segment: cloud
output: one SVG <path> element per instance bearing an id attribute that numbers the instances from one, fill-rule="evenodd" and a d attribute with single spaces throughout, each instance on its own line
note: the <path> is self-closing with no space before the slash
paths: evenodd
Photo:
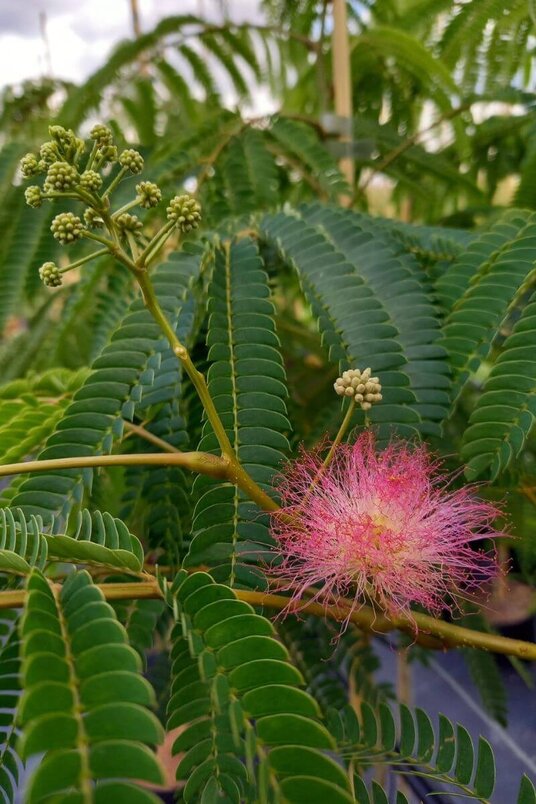
<path id="1" fill-rule="evenodd" d="M 16 34 L 24 38 L 31 38 L 39 35 L 40 31 L 39 17 L 41 13 L 46 13 L 49 19 L 58 14 L 72 12 L 72 2 L 68 0 L 24 0 L 24 2 L 17 2 L 13 0 L 0 0 L 0 41 L 5 34 Z"/>
<path id="2" fill-rule="evenodd" d="M 5 84 L 16 83 L 28 78 L 37 78 L 45 73 L 45 50 L 39 27 L 39 13 L 46 12 L 48 39 L 54 76 L 79 83 L 102 65 L 118 42 L 133 35 L 129 0 L 85 0 L 75 5 L 72 0 L 0 0 L 0 83 Z M 146 0 L 139 0 L 140 18 L 143 31 L 149 31 L 164 17 L 180 14 L 192 14 L 201 16 L 213 22 L 223 22 L 221 0 Z M 236 22 L 259 22 L 262 18 L 259 0 L 229 0 L 228 6 L 231 19 Z"/>

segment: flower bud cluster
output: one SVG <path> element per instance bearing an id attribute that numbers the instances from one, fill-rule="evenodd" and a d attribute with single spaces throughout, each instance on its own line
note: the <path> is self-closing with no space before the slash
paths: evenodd
<path id="1" fill-rule="evenodd" d="M 29 178 L 39 173 L 39 162 L 36 156 L 32 153 L 27 153 L 20 161 L 20 169 L 22 173 L 25 178 Z"/>
<path id="2" fill-rule="evenodd" d="M 134 174 L 138 174 L 142 172 L 144 166 L 144 162 L 143 158 L 139 152 L 133 149 L 125 149 L 119 156 L 119 162 L 122 167 L 128 168 L 129 171 Z"/>
<path id="3" fill-rule="evenodd" d="M 39 151 L 40 157 L 39 168 L 40 172 L 46 172 L 47 168 L 54 162 L 60 160 L 60 155 L 56 145 L 54 142 L 49 141 L 42 144 Z"/>
<path id="4" fill-rule="evenodd" d="M 197 228 L 201 219 L 201 207 L 194 197 L 187 194 L 174 197 L 167 208 L 167 217 L 169 221 L 173 221 L 181 231 L 185 233 Z"/>
<path id="5" fill-rule="evenodd" d="M 50 227 L 54 237 L 63 245 L 67 245 L 72 243 L 79 239 L 84 228 L 81 219 L 77 216 L 70 212 L 67 212 L 59 214 L 54 218 Z"/>
<path id="6" fill-rule="evenodd" d="M 34 185 L 28 187 L 25 191 L 25 197 L 26 203 L 30 206 L 34 208 L 39 208 L 42 204 L 42 196 L 41 187 Z"/>
<path id="7" fill-rule="evenodd" d="M 108 146 L 113 144 L 113 135 L 111 130 L 104 124 L 95 124 L 91 130 L 89 136 L 91 140 L 95 141 L 98 147 Z"/>
<path id="8" fill-rule="evenodd" d="M 89 206 L 84 212 L 83 216 L 85 224 L 89 228 L 99 228 L 103 226 L 104 222 L 100 214 Z"/>
<path id="9" fill-rule="evenodd" d="M 100 174 L 96 171 L 91 169 L 83 172 L 80 177 L 80 185 L 85 189 L 91 192 L 97 192 L 101 187 L 103 183 L 103 180 Z"/>
<path id="10" fill-rule="evenodd" d="M 40 207 L 44 200 L 51 201 L 61 196 L 78 199 L 84 204 L 83 218 L 72 212 L 61 212 L 53 219 L 50 229 L 55 239 L 62 245 L 69 245 L 84 237 L 104 243 L 111 252 L 117 254 L 114 241 L 121 235 L 124 248 L 132 254 L 119 255 L 128 266 L 142 267 L 155 257 L 175 228 L 184 233 L 190 232 L 198 227 L 201 219 L 201 207 L 195 198 L 187 193 L 173 197 L 167 207 L 167 223 L 156 233 L 143 238 L 143 223 L 138 217 L 127 211 L 136 206 L 146 209 L 155 208 L 162 200 L 162 193 L 158 185 L 150 181 L 140 181 L 136 186 L 136 196 L 114 212 L 111 202 L 112 193 L 128 171 L 136 176 L 144 170 L 144 159 L 138 150 L 127 148 L 119 153 L 111 129 L 102 123 L 92 127 L 89 137 L 94 142 L 87 153 L 86 145 L 72 130 L 56 125 L 49 127 L 50 139 L 40 145 L 39 153 L 28 153 L 21 159 L 20 170 L 24 177 L 45 176 L 42 186 L 35 184 L 25 189 L 26 204 L 35 208 Z M 47 262 L 39 269 L 40 277 L 48 287 L 60 286 L 62 274 L 68 267 L 61 270 L 53 263 Z M 102 236 L 90 231 L 100 226 L 109 230 Z M 74 263 L 79 266 L 94 258 L 90 254 Z M 118 163 L 113 173 L 105 166 Z M 138 250 L 133 237 L 145 247 Z M 100 194 L 106 181 L 108 186 Z"/>
<path id="11" fill-rule="evenodd" d="M 129 232 L 136 233 L 140 232 L 143 227 L 143 223 L 137 216 L 127 213 L 123 213 L 115 219 L 118 228 L 123 232 Z"/>
<path id="12" fill-rule="evenodd" d="M 162 194 L 158 186 L 154 183 L 148 181 L 144 181 L 136 185 L 136 191 L 139 199 L 140 206 L 147 208 L 154 207 L 158 205 L 162 198 Z"/>
<path id="13" fill-rule="evenodd" d="M 339 396 L 343 396 L 352 397 L 357 404 L 359 404 L 362 410 L 366 411 L 370 409 L 372 405 L 382 400 L 381 387 L 378 377 L 371 377 L 371 369 L 367 368 L 362 371 L 358 369 L 351 369 L 343 372 L 342 376 L 338 378 L 334 384 L 334 389 Z"/>
<path id="14" fill-rule="evenodd" d="M 63 161 L 56 161 L 50 165 L 43 188 L 46 193 L 55 192 L 65 192 L 73 189 L 79 181 L 78 170 L 72 165 Z"/>
<path id="15" fill-rule="evenodd" d="M 62 283 L 62 277 L 61 272 L 57 265 L 53 262 L 45 262 L 39 269 L 39 274 L 40 278 L 47 287 L 59 287 Z"/>

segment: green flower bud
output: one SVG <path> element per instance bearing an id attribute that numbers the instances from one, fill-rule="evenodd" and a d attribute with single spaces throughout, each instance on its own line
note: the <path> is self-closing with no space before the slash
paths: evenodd
<path id="1" fill-rule="evenodd" d="M 48 127 L 50 135 L 57 146 L 59 153 L 63 156 L 66 161 L 71 162 L 74 160 L 78 152 L 82 152 L 85 148 L 84 142 L 77 137 L 71 129 L 67 130 L 63 127 L 58 125 Z"/>
<path id="2" fill-rule="evenodd" d="M 113 143 L 113 136 L 112 132 L 106 125 L 102 124 L 96 124 L 91 130 L 89 135 L 90 139 L 95 141 L 100 147 L 114 144 Z"/>
<path id="3" fill-rule="evenodd" d="M 20 161 L 20 170 L 25 179 L 29 179 L 31 176 L 35 176 L 39 171 L 39 163 L 35 154 L 25 154 Z"/>
<path id="4" fill-rule="evenodd" d="M 80 179 L 80 183 L 83 188 L 92 192 L 98 191 L 102 185 L 103 181 L 99 173 L 93 170 L 87 170 L 82 173 Z"/>
<path id="5" fill-rule="evenodd" d="M 79 239 L 84 228 L 81 219 L 77 216 L 70 212 L 67 212 L 59 214 L 54 218 L 50 227 L 54 237 L 63 245 L 67 245 L 72 243 Z"/>
<path id="6" fill-rule="evenodd" d="M 172 199 L 166 211 L 168 220 L 175 222 L 177 226 L 181 231 L 186 233 L 198 227 L 201 219 L 201 207 L 194 197 L 187 194 L 183 194 Z"/>
<path id="7" fill-rule="evenodd" d="M 116 218 L 115 221 L 119 229 L 123 232 L 129 231 L 135 233 L 139 232 L 143 227 L 142 221 L 136 216 L 128 213 L 123 213 Z"/>
<path id="8" fill-rule="evenodd" d="M 59 287 L 62 283 L 62 277 L 61 272 L 57 265 L 53 262 L 45 262 L 39 269 L 39 274 L 40 278 L 47 287 Z"/>
<path id="9" fill-rule="evenodd" d="M 25 191 L 25 199 L 27 204 L 31 207 L 37 208 L 41 206 L 43 200 L 42 195 L 41 188 L 38 186 L 29 186 Z"/>
<path id="10" fill-rule="evenodd" d="M 162 193 L 156 184 L 148 181 L 144 181 L 136 185 L 136 191 L 140 201 L 140 205 L 145 208 L 155 207 L 162 200 Z"/>
<path id="11" fill-rule="evenodd" d="M 104 221 L 100 216 L 95 210 L 91 208 L 87 208 L 84 213 L 83 217 L 85 223 L 88 228 L 99 228 L 104 225 Z"/>
<path id="12" fill-rule="evenodd" d="M 139 152 L 133 149 L 127 149 L 122 152 L 119 157 L 119 162 L 123 167 L 127 167 L 133 174 L 138 174 L 142 172 L 144 166 L 144 162 L 143 158 Z"/>
<path id="13" fill-rule="evenodd" d="M 62 146 L 70 144 L 75 134 L 71 131 L 66 130 L 63 126 L 57 125 L 51 125 L 48 130 L 51 137 L 58 145 Z"/>
<path id="14" fill-rule="evenodd" d="M 64 161 L 57 161 L 50 165 L 45 182 L 44 187 L 45 192 L 64 192 L 72 189 L 79 183 L 79 176 L 75 167 Z"/>
<path id="15" fill-rule="evenodd" d="M 31 177 L 39 173 L 39 163 L 36 156 L 32 153 L 27 153 L 20 161 L 20 169 L 24 177 L 27 178 Z"/>
<path id="16" fill-rule="evenodd" d="M 50 141 L 44 143 L 40 148 L 40 155 L 41 159 L 46 167 L 59 160 L 60 156 L 58 149 L 55 143 Z"/>
<path id="17" fill-rule="evenodd" d="M 106 145 L 98 149 L 97 155 L 97 159 L 103 162 L 107 162 L 112 163 L 116 162 L 118 157 L 118 151 L 116 146 L 112 145 Z"/>

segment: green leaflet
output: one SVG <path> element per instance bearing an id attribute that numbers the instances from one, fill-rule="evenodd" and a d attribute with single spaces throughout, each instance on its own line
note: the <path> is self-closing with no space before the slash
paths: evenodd
<path id="1" fill-rule="evenodd" d="M 43 570 L 47 562 L 57 560 L 79 564 L 100 564 L 119 570 L 142 571 L 144 558 L 143 549 L 138 539 L 131 533 L 123 522 L 106 512 L 95 511 L 91 513 L 86 509 L 80 512 L 71 535 L 53 535 L 44 528 L 41 518 L 17 508 L 1 508 L 0 513 L 0 571 L 18 574 L 28 574 L 33 566 Z"/>
<path id="2" fill-rule="evenodd" d="M 311 126 L 281 116 L 277 118 L 270 129 L 270 135 L 283 150 L 283 154 L 290 155 L 291 160 L 297 157 L 318 184 L 323 192 L 330 197 L 335 197 L 348 191 L 348 186 L 341 174 L 334 157 L 323 147 Z"/>
<path id="3" fill-rule="evenodd" d="M 422 418 L 417 408 L 417 400 L 405 370 L 408 360 L 400 343 L 398 330 L 390 320 L 381 295 L 377 294 L 359 274 L 356 268 L 333 244 L 321 226 L 308 224 L 295 212 L 265 217 L 261 223 L 261 229 L 267 240 L 277 246 L 284 257 L 296 267 L 306 296 L 310 301 L 322 327 L 325 316 L 330 320 L 328 344 L 333 361 L 341 359 L 341 345 L 345 355 L 344 365 L 363 367 L 369 366 L 381 377 L 383 401 L 369 412 L 371 421 L 379 426 L 381 438 L 387 437 L 393 428 L 401 435 L 414 435 L 421 426 Z M 432 344 L 431 354 L 440 358 L 441 350 Z M 444 376 L 440 386 L 448 387 L 448 379 Z M 357 413 L 355 421 L 362 421 L 362 413 Z M 338 335 L 338 343 L 333 342 L 334 334 Z"/>
<path id="4" fill-rule="evenodd" d="M 353 759 L 361 768 L 380 763 L 389 764 L 405 773 L 428 776 L 453 786 L 464 797 L 487 803 L 495 788 L 495 760 L 490 744 L 480 736 L 476 749 L 467 730 L 458 724 L 456 728 L 444 715 L 439 715 L 439 729 L 437 738 L 430 719 L 424 710 L 417 708 L 413 711 L 403 704 L 399 706 L 398 719 L 394 717 L 392 710 L 386 703 L 380 703 L 377 712 L 367 703 L 362 703 L 359 719 L 353 708 L 349 706 L 337 713 L 332 711 L 330 718 L 338 738 L 339 749 L 348 760 Z M 357 787 L 361 792 L 358 801 L 367 801 L 366 786 L 362 783 Z M 381 788 L 376 792 L 373 787 L 373 802 L 383 801 Z"/>
<path id="5" fill-rule="evenodd" d="M 273 206 L 277 201 L 279 193 L 279 180 L 273 157 L 267 149 L 267 134 L 248 127 L 244 132 L 233 137 L 218 160 L 216 174 L 209 190 L 214 196 L 209 210 L 214 219 L 218 220 L 230 214 L 243 215 L 248 212 Z"/>
<path id="6" fill-rule="evenodd" d="M 216 583 L 209 574 L 198 572 L 189 576 L 183 572 L 175 578 L 172 593 L 177 615 L 172 652 L 172 681 L 168 727 L 186 726 L 175 742 L 174 752 L 186 752 L 180 764 L 179 777 L 187 779 L 183 794 L 186 802 L 207 801 L 217 792 L 235 802 L 259 800 L 274 802 L 284 799 L 299 804 L 313 786 L 334 802 L 352 802 L 345 771 L 328 755 L 333 749 L 333 740 L 318 719 L 319 711 L 314 699 L 299 688 L 304 684 L 300 673 L 288 662 L 285 649 L 274 638 L 271 622 L 253 613 L 252 606 L 236 599 L 231 588 Z"/>
<path id="7" fill-rule="evenodd" d="M 500 353 L 485 383 L 483 392 L 469 418 L 469 427 L 465 430 L 461 454 L 466 463 L 466 476 L 471 480 L 488 470 L 494 480 L 521 454 L 534 423 L 536 412 L 536 361 L 534 357 L 536 350 L 536 300 L 532 300 L 522 312 L 511 333 L 504 342 Z"/>
<path id="8" fill-rule="evenodd" d="M 14 804 L 18 785 L 23 773 L 23 767 L 22 762 L 16 750 L 16 721 L 17 709 L 20 697 L 20 658 L 19 653 L 20 647 L 17 628 L 19 612 L 12 610 L 4 610 L 0 619 L 0 705 L 2 710 L 0 717 L 0 788 L 4 796 L 10 804 Z"/>
<path id="9" fill-rule="evenodd" d="M 24 575 L 29 573 L 33 566 L 43 569 L 47 561 L 48 549 L 46 539 L 43 533 L 43 524 L 40 518 L 32 515 L 27 517 L 21 509 L 1 508 L 0 513 L 0 571 Z"/>
<path id="10" fill-rule="evenodd" d="M 379 227 L 368 216 L 314 205 L 301 208 L 304 219 L 326 232 L 336 248 L 354 268 L 356 274 L 380 301 L 388 319 L 397 330 L 395 337 L 405 357 L 404 373 L 409 377 L 411 389 L 417 401 L 412 406 L 423 420 L 419 427 L 422 433 L 439 435 L 439 425 L 448 413 L 449 397 L 449 381 L 445 350 L 438 344 L 440 333 L 438 317 L 420 267 L 411 253 L 401 253 L 400 243 L 395 241 L 385 227 Z"/>
<path id="11" fill-rule="evenodd" d="M 49 585 L 40 573 L 35 572 L 29 577 L 27 606 L 20 626 L 24 694 L 21 700 L 18 716 L 22 729 L 18 747 L 25 758 L 44 751 L 45 755 L 30 779 L 25 799 L 30 804 L 71 789 L 81 793 L 95 780 L 139 779 L 158 784 L 162 781 L 162 773 L 151 748 L 163 739 L 162 727 L 149 709 L 154 699 L 153 691 L 139 673 L 140 665 L 137 655 L 128 644 L 125 631 L 87 573 L 81 572 L 71 576 L 64 584 L 59 599 L 55 598 Z M 155 802 L 153 795 L 140 790 L 135 801 Z"/>
<path id="12" fill-rule="evenodd" d="M 23 380 L 16 380 L 0 388 L 0 460 L 1 464 L 16 463 L 38 451 L 46 440 L 55 430 L 56 425 L 63 415 L 73 393 L 84 381 L 86 372 L 70 372 L 60 369 L 33 378 L 29 381 Z"/>
<path id="13" fill-rule="evenodd" d="M 150 467 L 136 466 L 125 469 L 126 490 L 123 496 L 122 518 L 133 515 L 141 520 L 139 533 L 148 541 L 149 545 L 166 550 L 166 563 L 179 565 L 184 555 L 183 534 L 188 532 L 191 521 L 191 480 L 184 472 L 176 467 Z M 146 390 L 135 410 L 136 417 L 147 422 L 146 429 L 177 449 L 185 450 L 189 449 L 190 437 L 182 411 L 184 407 L 184 378 L 182 369 L 170 347 L 162 351 L 160 364 L 152 386 Z M 197 332 L 196 320 L 197 298 L 195 293 L 190 292 L 184 302 L 181 312 L 183 342 L 190 348 Z M 135 448 L 138 453 L 154 451 L 154 445 L 139 437 Z"/>
<path id="14" fill-rule="evenodd" d="M 0 265 L 0 280 L 2 287 L 0 302 L 0 326 L 4 326 L 7 318 L 16 308 L 21 303 L 27 277 L 37 274 L 37 269 L 45 259 L 53 259 L 56 249 L 50 242 L 50 223 L 54 213 L 46 207 L 32 211 L 33 214 L 29 214 L 20 188 L 11 191 L 16 194 L 9 206 L 9 229 L 3 229 L 2 259 Z"/>
<path id="15" fill-rule="evenodd" d="M 91 513 L 86 508 L 79 513 L 73 535 L 46 535 L 50 557 L 77 563 L 94 563 L 108 565 L 115 568 L 138 572 L 142 570 L 144 557 L 142 545 L 121 520 L 113 517 L 106 512 L 95 511 Z"/>
<path id="16" fill-rule="evenodd" d="M 500 0 L 480 0 L 480 2 L 465 4 L 450 11 L 439 44 L 440 59 L 450 68 L 456 65 L 462 91 L 467 94 L 475 90 L 475 86 L 496 92 L 499 86 L 508 86 L 516 73 L 527 59 L 527 38 L 530 34 L 531 22 L 528 4 L 523 0 L 513 0 L 509 5 L 507 15 L 503 14 L 503 7 Z"/>
<path id="17" fill-rule="evenodd" d="M 510 211 L 487 231 L 470 244 L 467 249 L 450 267 L 438 282 L 437 288 L 450 312 L 445 321 L 443 345 L 449 354 L 454 376 L 454 395 L 458 395 L 471 375 L 487 356 L 497 332 L 511 305 L 523 291 L 531 273 L 536 255 L 536 215 L 524 212 Z"/>
<path id="18" fill-rule="evenodd" d="M 151 389 L 155 372 L 167 347 L 159 328 L 153 321 L 140 299 L 136 299 L 125 318 L 92 366 L 93 371 L 73 399 L 39 457 L 43 459 L 107 453 L 111 451 L 114 438 L 122 434 L 122 418 L 132 419 L 136 403 L 140 400 L 145 389 Z M 24 482 L 13 502 L 28 511 L 38 513 L 47 518 L 55 518 L 57 528 L 73 507 L 81 502 L 85 487 L 91 483 L 92 471 L 69 469 L 34 475 Z M 164 310 L 176 326 L 181 338 L 185 333 L 180 313 L 190 280 L 199 272 L 200 256 L 198 252 L 194 254 L 183 253 L 159 267 L 154 276 L 155 289 Z M 191 323 L 191 316 L 186 316 L 187 325 Z"/>
<path id="19" fill-rule="evenodd" d="M 208 386 L 229 438 L 241 461 L 256 482 L 271 494 L 271 479 L 282 463 L 288 444 L 285 434 L 290 428 L 286 415 L 285 398 L 286 394 L 285 375 L 273 318 L 273 310 L 267 278 L 255 247 L 250 240 L 245 239 L 217 251 L 215 268 L 209 295 L 209 319 L 207 337 L 211 365 L 208 374 Z M 254 565 L 267 556 L 271 546 L 267 518 L 232 485 L 199 476 L 194 483 L 194 489 L 200 496 L 194 512 L 193 536 L 184 566 L 208 565 L 214 567 L 214 575 L 219 581 L 255 587 L 264 581 Z M 207 422 L 198 449 L 205 451 L 218 451 L 218 444 Z"/>

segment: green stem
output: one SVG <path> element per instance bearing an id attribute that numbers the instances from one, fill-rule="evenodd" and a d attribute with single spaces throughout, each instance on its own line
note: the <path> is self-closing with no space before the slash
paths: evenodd
<path id="1" fill-rule="evenodd" d="M 65 273 L 70 270 L 78 267 L 92 260 L 110 253 L 108 248 L 103 248 L 81 258 L 64 268 L 60 269 L 61 273 Z"/>
<path id="2" fill-rule="evenodd" d="M 117 235 L 113 232 L 115 238 L 115 242 L 104 237 L 105 236 L 98 235 L 88 230 L 83 230 L 83 236 L 105 245 L 108 252 L 137 275 L 139 274 L 139 270 L 134 262 L 121 247 L 117 239 Z"/>
<path id="3" fill-rule="evenodd" d="M 19 463 L 0 465 L 0 477 L 18 474 L 45 472 L 63 469 L 142 465 L 156 466 L 178 466 L 200 474 L 204 474 L 236 484 L 244 493 L 264 510 L 275 511 L 279 506 L 260 488 L 240 465 L 236 458 L 220 457 L 206 452 L 172 452 L 168 449 L 163 453 L 145 453 L 137 454 L 81 456 L 44 460 L 27 461 Z"/>
<path id="4" fill-rule="evenodd" d="M 134 237 L 133 233 L 127 230 L 126 234 L 127 240 L 129 244 L 133 260 L 136 262 L 139 256 L 139 251 L 138 246 Z"/>
<path id="5" fill-rule="evenodd" d="M 65 198 L 66 199 L 73 199 L 78 201 L 82 201 L 93 208 L 95 204 L 95 199 L 80 187 L 74 192 L 49 192 L 41 194 L 43 198 L 52 200 Z"/>
<path id="6" fill-rule="evenodd" d="M 163 247 L 167 241 L 173 233 L 173 227 L 171 230 L 165 233 L 157 243 L 153 247 L 149 252 L 145 258 L 144 262 L 146 266 L 150 266 L 149 265 Z"/>
<path id="7" fill-rule="evenodd" d="M 350 424 L 355 408 L 355 399 L 352 398 L 342 423 L 338 431 L 327 455 L 323 462 L 322 469 L 322 473 L 328 468 L 333 458 L 335 451 L 342 440 Z"/>
<path id="8" fill-rule="evenodd" d="M 139 260 L 140 267 L 146 264 L 148 255 L 152 252 L 154 248 L 164 236 L 167 238 L 175 226 L 176 225 L 175 221 L 169 221 L 154 235 L 140 255 Z M 155 252 L 150 256 L 154 256 Z"/>
<path id="9" fill-rule="evenodd" d="M 87 171 L 91 169 L 92 169 L 93 165 L 98 149 L 98 143 L 95 141 L 93 145 L 92 150 L 88 158 L 88 160 L 85 169 Z"/>
<path id="10" fill-rule="evenodd" d="M 107 188 L 104 192 L 101 197 L 103 200 L 107 198 L 119 183 L 128 171 L 128 167 L 123 166 L 119 171 L 113 180 L 112 180 Z"/>
<path id="11" fill-rule="evenodd" d="M 195 367 L 185 346 L 181 343 L 159 304 L 153 286 L 147 273 L 138 269 L 136 275 L 142 291 L 145 305 L 166 336 L 174 352 L 190 379 L 199 397 L 217 440 L 221 450 L 223 458 L 228 463 L 228 478 L 240 488 L 263 509 L 269 511 L 275 511 L 279 507 L 275 501 L 265 493 L 243 468 L 238 459 L 214 404 L 203 375 Z"/>
<path id="12" fill-rule="evenodd" d="M 129 202 L 125 204 L 114 212 L 112 214 L 112 219 L 116 218 L 120 215 L 138 205 L 139 205 L 141 198 L 137 195 L 136 198 Z"/>
<path id="13" fill-rule="evenodd" d="M 43 472 L 66 469 L 73 469 L 100 467 L 142 465 L 153 466 L 177 466 L 199 473 L 222 479 L 229 479 L 229 463 L 222 458 L 208 453 L 200 452 L 172 452 L 167 451 L 160 453 L 123 454 L 82 456 L 44 460 L 36 460 L 4 465 L 0 465 L 0 477 L 16 474 Z"/>
<path id="14" fill-rule="evenodd" d="M 152 284 L 147 273 L 138 271 L 137 276 L 143 295 L 145 305 L 168 339 L 174 353 L 183 366 L 199 396 L 217 439 L 223 454 L 229 458 L 234 457 L 234 451 L 209 393 L 204 376 L 195 368 L 186 348 L 179 340 L 173 328 L 161 308 Z"/>
<path id="15" fill-rule="evenodd" d="M 332 461 L 335 451 L 345 434 L 350 423 L 355 407 L 355 400 L 353 397 L 349 404 L 347 411 L 337 434 L 322 465 L 319 469 L 312 481 L 304 497 L 302 505 L 305 505 L 314 488 L 322 477 Z"/>

